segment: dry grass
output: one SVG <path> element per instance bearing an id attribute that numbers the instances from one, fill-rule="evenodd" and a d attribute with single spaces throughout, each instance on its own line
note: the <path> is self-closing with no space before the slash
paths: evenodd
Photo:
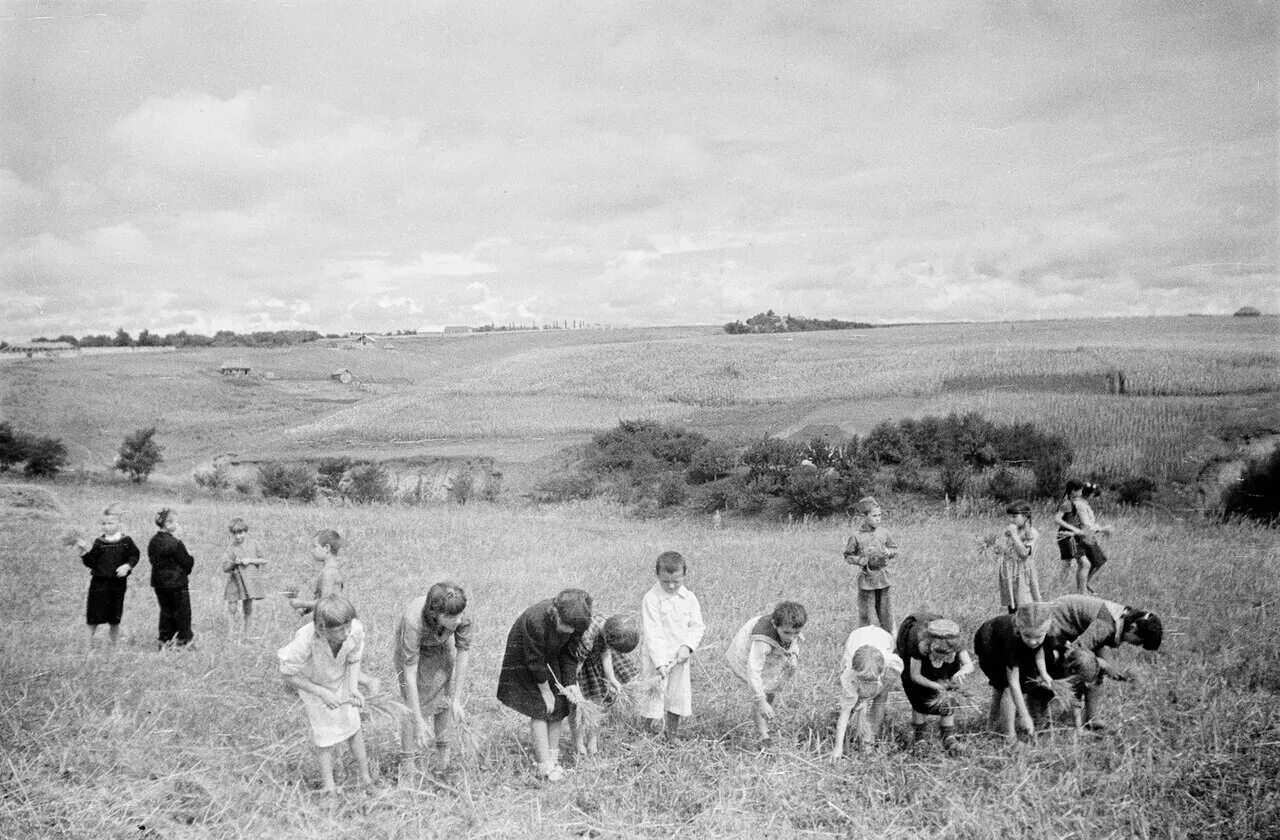
<path id="1" fill-rule="evenodd" d="M 987 689 L 976 682 L 959 730 L 972 755 L 960 760 L 909 751 L 910 719 L 899 689 L 890 694 L 888 742 L 871 754 L 828 763 L 839 654 L 854 617 L 851 573 L 840 557 L 847 526 L 838 522 L 777 528 L 732 523 L 718 531 L 701 522 L 637 522 L 596 504 L 539 511 L 487 507 L 333 510 L 198 501 L 181 508 L 197 565 L 193 588 L 198 649 L 158 654 L 151 650 L 156 610 L 142 579 L 130 589 L 121 648 L 112 655 L 82 655 L 85 571 L 57 538 L 68 526 L 90 527 L 103 500 L 75 490 L 64 499 L 71 521 L 18 518 L 0 528 L 1 605 L 8 629 L 0 652 L 0 837 L 353 837 L 745 837 L 1266 837 L 1280 816 L 1274 780 L 1280 773 L 1280 564 L 1273 533 L 1250 528 L 1120 516 L 1101 585 L 1120 600 L 1152 608 L 1166 618 L 1167 646 L 1156 656 L 1127 649 L 1118 657 L 1137 679 L 1109 686 L 1104 712 L 1118 729 L 1107 738 L 1077 735 L 1065 708 L 1042 740 L 1011 750 L 983 730 Z M 327 805 L 317 797 L 318 771 L 301 710 L 279 685 L 273 652 L 291 636 L 297 619 L 278 600 L 264 602 L 255 637 L 244 647 L 227 640 L 215 554 L 225 544 L 225 522 L 244 515 L 270 550 L 273 589 L 306 573 L 303 541 L 323 523 L 343 531 L 349 589 L 370 632 L 366 667 L 391 687 L 390 636 L 400 604 L 439 578 L 457 578 L 467 587 L 479 629 L 457 774 Z M 564 782 L 546 787 L 532 776 L 524 723 L 492 698 L 506 629 L 521 607 L 564 586 L 580 585 L 611 605 L 634 604 L 651 584 L 652 557 L 673 547 L 692 559 L 689 584 L 700 597 L 710 630 L 694 661 L 695 716 L 683 729 L 689 739 L 671 748 L 643 733 L 623 709 L 604 725 L 601 756 L 584 763 Z M 896 613 L 927 605 L 956 617 L 968 633 L 998 609 L 994 565 L 975 549 L 999 521 L 889 511 L 887 523 L 905 549 L 893 569 Z M 722 656 L 740 621 L 783 596 L 805 603 L 811 615 L 798 678 L 782 693 L 775 730 L 783 746 L 772 757 L 756 752 L 748 705 Z M 395 779 L 398 727 L 389 715 L 372 712 L 365 727 L 373 762 L 383 780 Z M 134 538 L 150 536 L 146 518 L 161 498 L 126 496 Z M 1059 593 L 1054 559 L 1044 549 L 1039 559 L 1045 589 Z M 341 772 L 351 781 L 350 759 L 340 753 Z"/>

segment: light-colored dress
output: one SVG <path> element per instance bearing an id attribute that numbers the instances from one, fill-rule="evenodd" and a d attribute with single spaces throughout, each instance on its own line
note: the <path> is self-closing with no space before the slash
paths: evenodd
<path id="1" fill-rule="evenodd" d="M 1024 533 L 1019 533 L 1015 525 L 1011 525 L 1005 530 L 1000 548 L 999 579 L 1001 602 L 1005 608 L 1014 608 L 1036 600 L 1040 593 L 1037 570 L 1032 556 L 1039 537 L 1037 529 L 1030 528 Z"/>
<path id="2" fill-rule="evenodd" d="M 407 604 L 399 620 L 393 648 L 393 666 L 403 696 L 404 690 L 404 667 L 415 668 L 420 709 L 427 717 L 447 710 L 449 691 L 457 651 L 470 649 L 472 637 L 472 623 L 469 617 L 464 617 L 454 632 L 436 627 L 423 631 L 423 611 L 427 598 L 423 595 L 415 598 Z"/>
<path id="3" fill-rule="evenodd" d="M 754 699 L 774 695 L 794 674 L 798 663 L 799 647 L 799 637 L 788 646 L 783 645 L 768 613 L 753 617 L 738 630 L 726 653 L 730 669 L 748 686 Z"/>
<path id="4" fill-rule="evenodd" d="M 848 637 L 843 651 L 840 668 L 840 697 L 838 703 L 839 712 L 849 711 L 852 728 L 865 743 L 874 739 L 872 713 L 874 706 L 883 709 L 888 689 L 894 679 L 900 679 L 904 669 L 904 661 L 894 650 L 895 641 L 892 635 L 879 626 L 869 625 L 855 629 Z M 869 646 L 879 651 L 884 658 L 880 693 L 871 699 L 860 694 L 858 677 L 852 668 L 852 661 L 856 651 L 865 646 Z"/>
<path id="5" fill-rule="evenodd" d="M 262 582 L 262 563 L 241 565 L 235 561 L 243 559 L 261 560 L 262 556 L 261 548 L 254 539 L 246 539 L 241 545 L 231 544 L 224 555 L 223 571 L 227 574 L 228 578 L 224 591 L 224 600 L 231 602 L 262 599 L 264 595 L 264 588 Z"/>
<path id="6" fill-rule="evenodd" d="M 646 680 L 655 678 L 659 667 L 672 664 L 681 645 L 696 650 L 705 632 L 699 601 L 692 592 L 683 586 L 674 594 L 667 593 L 659 582 L 643 596 L 641 608 L 641 675 Z M 651 692 L 638 704 L 637 714 L 648 719 L 663 719 L 664 711 L 683 716 L 691 715 L 691 692 L 690 661 L 686 660 L 668 671 L 661 697 Z"/>
<path id="7" fill-rule="evenodd" d="M 365 635 L 363 626 L 358 619 L 352 621 L 349 635 L 335 656 L 328 642 L 317 634 L 313 622 L 299 628 L 290 643 L 278 651 L 280 673 L 285 676 L 299 675 L 323 687 L 340 694 L 345 693 L 348 670 L 363 658 Z M 343 742 L 360 730 L 359 710 L 354 704 L 345 703 L 334 709 L 327 708 L 321 699 L 310 692 L 297 690 L 311 725 L 313 740 L 317 747 L 327 747 Z"/>

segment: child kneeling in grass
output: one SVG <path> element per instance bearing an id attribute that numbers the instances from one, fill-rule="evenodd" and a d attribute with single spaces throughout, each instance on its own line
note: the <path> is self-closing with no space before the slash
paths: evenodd
<path id="1" fill-rule="evenodd" d="M 366 786 L 372 784 L 359 713 L 365 699 L 358 689 L 365 634 L 353 605 L 342 596 L 326 596 L 315 603 L 312 622 L 298 629 L 290 643 L 278 651 L 279 669 L 287 685 L 297 691 L 311 726 L 313 740 L 318 750 L 324 793 L 338 793 L 333 771 L 333 747 L 347 741 L 356 761 L 359 783 Z"/>
<path id="2" fill-rule="evenodd" d="M 783 686 L 795 675 L 802 629 L 807 622 L 807 614 L 803 605 L 785 600 L 776 605 L 771 613 L 754 616 L 741 627 L 729 647 L 726 654 L 730 668 L 745 684 L 750 692 L 753 705 L 753 717 L 763 748 L 773 746 L 768 724 L 775 716 L 774 703 Z"/>

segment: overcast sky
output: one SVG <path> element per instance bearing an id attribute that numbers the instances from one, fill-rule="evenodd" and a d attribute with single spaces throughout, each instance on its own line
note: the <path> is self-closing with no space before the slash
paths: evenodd
<path id="1" fill-rule="evenodd" d="M 1277 4 L 1268 1 L 961 0 L 957 2 L 542 0 L 531 2 L 230 3 L 0 2 L 0 338 L 113 331 L 314 328 L 327 332 L 574 319 L 618 325 L 717 323 L 764 311 L 878 321 L 1229 313 L 1245 304 L 1277 311 Z"/>

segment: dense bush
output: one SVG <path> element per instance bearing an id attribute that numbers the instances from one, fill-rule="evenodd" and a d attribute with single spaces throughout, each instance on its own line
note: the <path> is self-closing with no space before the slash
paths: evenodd
<path id="1" fill-rule="evenodd" d="M 231 478 L 227 467 L 220 462 L 193 470 L 192 477 L 198 487 L 215 492 L 219 492 L 230 487 L 231 483 Z"/>
<path id="2" fill-rule="evenodd" d="M 1154 496 L 1157 489 L 1156 482 L 1144 476 L 1135 477 L 1132 476 L 1113 480 L 1108 484 L 1120 504 L 1134 507 L 1148 504 Z"/>
<path id="3" fill-rule="evenodd" d="M 50 477 L 55 475 L 68 463 L 68 452 L 64 444 L 59 439 L 44 437 L 30 439 L 27 443 L 25 450 L 26 461 L 24 471 L 26 475 L 34 477 Z"/>
<path id="4" fill-rule="evenodd" d="M 27 449 L 30 441 L 29 436 L 14 430 L 9 422 L 3 420 L 0 424 L 0 473 L 9 470 L 13 465 L 25 461 L 27 457 Z"/>
<path id="5" fill-rule="evenodd" d="M 344 497 L 357 504 L 363 504 L 389 501 L 392 494 L 388 475 L 385 469 L 377 462 L 353 467 L 350 471 L 346 482 L 343 486 Z"/>
<path id="6" fill-rule="evenodd" d="M 1246 517 L 1272 525 L 1280 523 L 1280 445 L 1268 455 L 1251 461 L 1246 466 L 1240 480 L 1231 487 L 1224 500 L 1224 511 L 1227 516 Z"/>
<path id="7" fill-rule="evenodd" d="M 258 485 L 263 496 L 306 502 L 314 501 L 317 490 L 316 475 L 309 467 L 303 464 L 290 465 L 277 462 L 269 462 L 258 466 Z"/>
<path id="8" fill-rule="evenodd" d="M 703 484 L 727 477 L 732 474 L 737 462 L 737 454 L 732 446 L 718 441 L 713 441 L 694 452 L 685 475 L 691 484 Z"/>
<path id="9" fill-rule="evenodd" d="M 665 470 L 672 467 L 687 468 L 698 451 L 709 443 L 705 435 L 653 420 L 620 421 L 619 426 L 594 436 L 587 459 L 587 468 L 599 472 L 631 471 L 640 473 Z"/>
<path id="10" fill-rule="evenodd" d="M 140 483 L 147 479 L 156 466 L 162 461 L 162 448 L 155 440 L 156 426 L 136 430 L 125 437 L 118 451 L 115 468 L 128 475 L 134 483 Z"/>
<path id="11" fill-rule="evenodd" d="M 581 472 L 555 473 L 541 480 L 530 493 L 530 498 L 534 501 L 544 503 L 554 503 L 590 499 L 597 493 L 597 480 L 595 476 Z"/>
<path id="12" fill-rule="evenodd" d="M 317 486 L 321 491 L 331 495 L 337 495 L 341 493 L 341 487 L 344 476 L 353 463 L 351 459 L 346 457 L 322 459 L 317 467 Z"/>

